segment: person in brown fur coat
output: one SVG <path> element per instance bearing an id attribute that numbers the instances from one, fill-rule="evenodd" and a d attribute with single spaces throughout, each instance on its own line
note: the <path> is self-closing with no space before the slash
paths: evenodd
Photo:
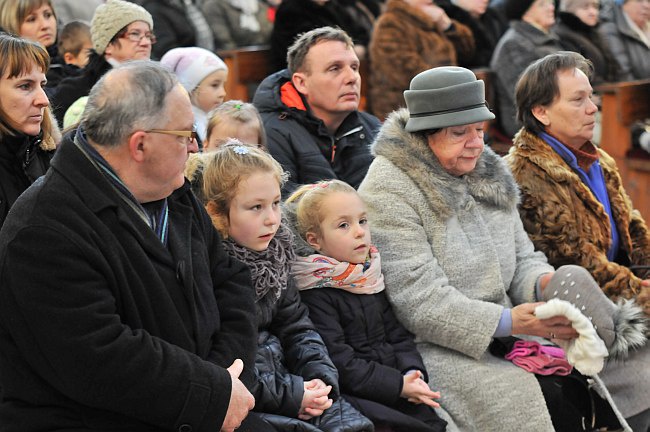
<path id="1" fill-rule="evenodd" d="M 516 93 L 518 117 L 525 125 L 514 139 L 514 143 L 507 160 L 521 189 L 520 213 L 526 230 L 537 248 L 545 253 L 551 265 L 577 264 L 589 270 L 604 292 L 613 300 L 634 298 L 650 317 L 650 231 L 640 213 L 636 210 L 624 188 L 614 160 L 608 154 L 591 143 L 596 107 L 589 98 L 592 90 L 588 78 L 593 70 L 590 62 L 577 53 L 561 52 L 550 55 L 531 65 L 523 74 L 517 85 Z M 647 266 L 635 270 L 633 266 Z"/>
<path id="2" fill-rule="evenodd" d="M 475 47 L 471 31 L 468 27 L 448 17 L 444 11 L 430 0 L 388 0 L 385 11 L 377 20 L 370 44 L 370 60 L 371 64 L 369 106 L 371 112 L 380 119 L 384 118 L 392 111 L 405 106 L 403 91 L 408 88 L 411 78 L 423 71 L 438 66 L 453 66 L 458 64 L 458 59 L 472 57 Z"/>

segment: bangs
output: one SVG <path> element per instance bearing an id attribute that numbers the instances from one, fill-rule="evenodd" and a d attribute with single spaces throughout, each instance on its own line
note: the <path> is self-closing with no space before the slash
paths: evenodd
<path id="1" fill-rule="evenodd" d="M 56 18 L 56 14 L 54 8 L 50 0 L 19 0 L 17 7 L 17 16 L 19 25 L 25 20 L 30 13 L 44 5 L 49 6 L 51 10 Z M 1 1 L 7 1 L 3 0 Z"/>
<path id="2" fill-rule="evenodd" d="M 43 73 L 47 72 L 50 62 L 50 57 L 46 50 L 38 43 L 19 38 L 11 37 L 11 39 L 0 45 L 0 78 L 11 78 L 20 76 L 31 72 L 34 66 L 38 67 Z"/>

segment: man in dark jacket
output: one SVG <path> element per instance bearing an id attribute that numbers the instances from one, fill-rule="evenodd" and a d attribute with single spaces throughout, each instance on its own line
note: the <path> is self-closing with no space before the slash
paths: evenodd
<path id="1" fill-rule="evenodd" d="M 329 179 L 339 179 L 357 188 L 362 181 L 372 160 L 369 147 L 380 125 L 379 120 L 372 115 L 358 111 L 360 96 L 361 79 L 359 73 L 359 60 L 353 49 L 352 40 L 344 31 L 330 27 L 322 27 L 303 34 L 289 49 L 287 69 L 272 74 L 263 81 L 255 94 L 253 102 L 261 113 L 267 135 L 269 151 L 290 175 L 289 180 L 283 188 L 283 196 L 289 195 L 298 185 Z"/>
<path id="2" fill-rule="evenodd" d="M 19 198 L 0 232 L 0 383 L 5 393 L 0 405 L 0 430 L 25 432 L 49 430 L 231 431 L 240 425 L 255 401 L 243 383 L 252 385 L 256 343 L 254 296 L 247 267 L 227 256 L 217 232 L 182 174 L 189 153 L 197 152 L 190 99 L 173 75 L 154 62 L 135 61 L 109 71 L 92 89 L 82 125 L 65 136 L 47 174 Z"/>

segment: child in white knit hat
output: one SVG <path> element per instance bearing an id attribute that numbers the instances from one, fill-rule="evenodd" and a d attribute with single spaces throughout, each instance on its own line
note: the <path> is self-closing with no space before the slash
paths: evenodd
<path id="1" fill-rule="evenodd" d="M 161 59 L 161 64 L 173 71 L 190 95 L 194 113 L 196 130 L 202 142 L 206 140 L 207 113 L 221 104 L 226 96 L 225 85 L 228 73 L 228 69 L 225 63 L 216 55 L 210 51 L 197 47 L 182 47 L 169 50 Z"/>

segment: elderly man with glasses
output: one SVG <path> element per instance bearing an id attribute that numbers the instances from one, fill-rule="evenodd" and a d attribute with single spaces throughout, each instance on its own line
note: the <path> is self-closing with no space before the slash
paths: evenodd
<path id="1" fill-rule="evenodd" d="M 109 0 L 104 4 L 99 6 L 96 10 L 91 23 L 91 36 L 93 47 L 90 52 L 88 64 L 81 75 L 64 79 L 49 94 L 51 106 L 59 125 L 63 125 L 63 119 L 66 112 L 74 102 L 83 97 L 88 95 L 93 85 L 111 68 L 132 60 L 149 60 L 152 52 L 152 47 L 156 42 L 156 37 L 153 32 L 154 23 L 151 14 L 145 9 L 139 5 L 128 1 L 118 0 Z"/>
<path id="2" fill-rule="evenodd" d="M 0 422 L 3 431 L 82 430 L 125 430 L 232 431 L 243 424 L 245 430 L 266 431 L 266 427 L 247 415 L 255 401 L 245 386 L 252 384 L 257 335 L 253 292 L 247 267 L 228 257 L 206 211 L 191 191 L 182 173 L 188 156 L 198 150 L 189 95 L 171 73 L 155 62 L 134 61 L 109 71 L 92 89 L 80 127 L 66 134 L 48 173 L 17 201 L 0 234 L 0 386 L 5 390 L 0 406 Z"/>

